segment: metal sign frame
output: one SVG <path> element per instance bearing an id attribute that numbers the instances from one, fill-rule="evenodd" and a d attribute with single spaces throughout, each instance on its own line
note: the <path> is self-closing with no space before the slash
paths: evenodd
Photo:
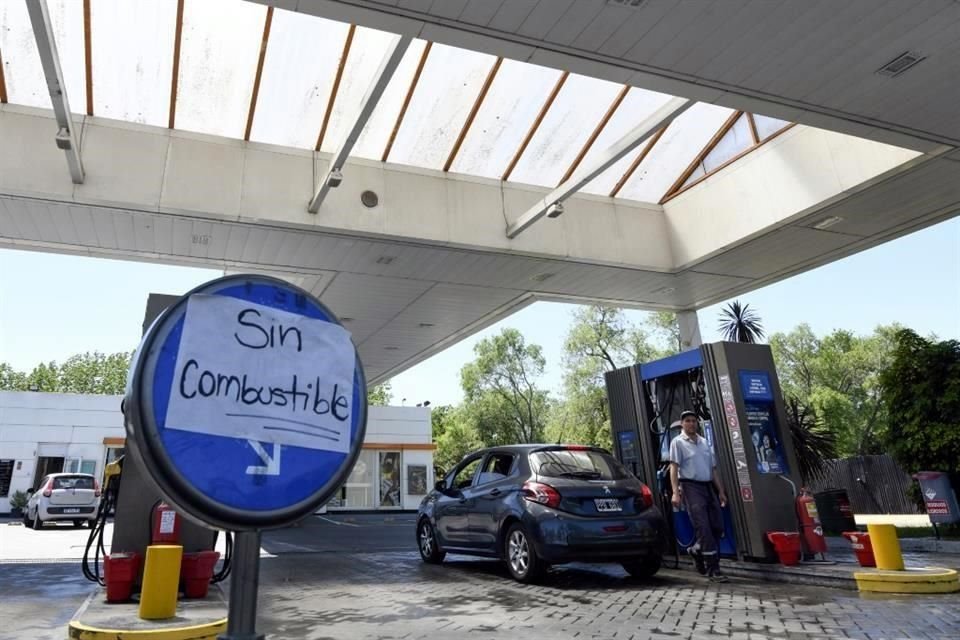
<path id="1" fill-rule="evenodd" d="M 309 293 L 280 279 L 258 275 L 234 275 L 213 280 L 190 291 L 158 317 L 143 339 L 130 370 L 125 407 L 125 417 L 130 453 L 141 462 L 162 494 L 188 517 L 214 527 L 234 531 L 250 531 L 282 527 L 291 524 L 316 511 L 347 479 L 361 451 L 365 437 L 367 417 L 366 378 L 355 344 L 354 390 L 356 418 L 351 420 L 353 439 L 346 457 L 335 473 L 318 489 L 300 501 L 282 508 L 266 510 L 244 509 L 222 503 L 203 493 L 181 473 L 167 451 L 157 424 L 153 393 L 153 385 L 161 350 L 174 330 L 185 316 L 189 297 L 199 294 L 216 295 L 239 286 L 263 285 L 277 287 L 295 297 L 297 307 L 304 308 L 313 307 L 329 322 L 340 325 L 339 319 L 322 303 Z"/>

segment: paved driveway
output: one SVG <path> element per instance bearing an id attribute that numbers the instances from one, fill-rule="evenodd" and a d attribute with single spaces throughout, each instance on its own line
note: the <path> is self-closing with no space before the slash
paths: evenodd
<path id="1" fill-rule="evenodd" d="M 726 585 L 710 585 L 688 571 L 663 571 L 655 580 L 633 581 L 617 566 L 581 565 L 553 570 L 541 586 L 523 586 L 512 581 L 498 562 L 451 557 L 441 566 L 422 565 L 415 551 L 411 516 L 400 514 L 387 517 L 364 516 L 311 518 L 303 526 L 264 535 L 258 629 L 275 639 L 393 639 L 524 638 L 530 640 L 584 640 L 761 638 L 780 639 L 861 638 L 865 640 L 908 638 L 955 640 L 960 637 L 960 596 L 861 596 L 856 593 L 822 588 L 770 584 L 737 579 Z M 13 531 L 0 522 L 0 639 L 65 638 L 64 625 L 90 591 L 76 561 L 3 560 L 16 540 L 16 555 L 26 555 L 32 544 L 35 558 L 79 557 L 86 531 Z"/>

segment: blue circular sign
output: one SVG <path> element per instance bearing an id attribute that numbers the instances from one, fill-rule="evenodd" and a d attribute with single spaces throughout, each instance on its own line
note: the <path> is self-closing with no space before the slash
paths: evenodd
<path id="1" fill-rule="evenodd" d="M 125 411 L 131 453 L 139 458 L 166 498 L 182 512 L 212 526 L 234 530 L 256 529 L 287 525 L 316 510 L 344 483 L 361 449 L 366 427 L 366 380 L 354 344 L 333 313 L 310 294 L 279 279 L 250 275 L 220 278 L 191 291 L 157 319 L 144 338 L 132 364 Z"/>

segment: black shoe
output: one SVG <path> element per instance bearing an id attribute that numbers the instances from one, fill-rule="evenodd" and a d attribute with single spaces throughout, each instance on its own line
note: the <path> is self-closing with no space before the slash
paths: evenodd
<path id="1" fill-rule="evenodd" d="M 708 572 L 705 563 L 703 556 L 699 552 L 694 550 L 694 547 L 689 547 L 688 550 L 689 555 L 692 557 L 697 571 L 700 575 L 706 576 Z"/>
<path id="2" fill-rule="evenodd" d="M 729 578 L 725 575 L 717 568 L 709 572 L 708 578 L 710 582 L 719 583 L 725 583 L 729 582 Z"/>

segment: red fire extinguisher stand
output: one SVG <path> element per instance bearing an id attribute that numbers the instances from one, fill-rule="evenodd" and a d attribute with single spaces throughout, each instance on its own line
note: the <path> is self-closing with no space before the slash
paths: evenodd
<path id="1" fill-rule="evenodd" d="M 827 547 L 814 498 L 807 488 L 802 487 L 796 501 L 796 509 L 804 552 L 813 555 L 820 554 L 824 560 Z"/>

